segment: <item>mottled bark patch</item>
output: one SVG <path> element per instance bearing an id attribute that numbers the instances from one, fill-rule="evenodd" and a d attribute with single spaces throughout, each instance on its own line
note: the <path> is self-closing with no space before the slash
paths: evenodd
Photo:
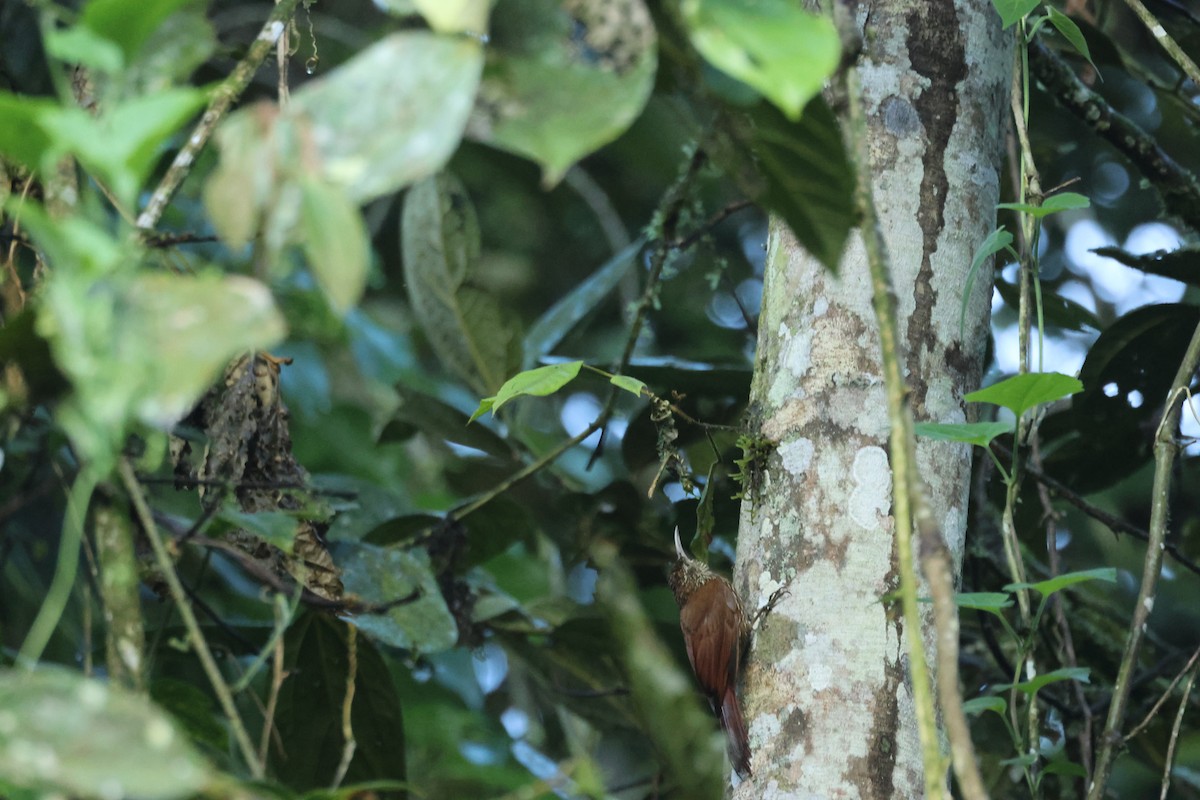
<path id="1" fill-rule="evenodd" d="M 924 354 L 935 351 L 937 340 L 932 327 L 932 310 L 938 296 L 932 285 L 933 271 L 931 260 L 945 221 L 944 211 L 949 188 L 943 161 L 957 117 L 958 101 L 958 85 L 967 75 L 965 48 L 953 0 L 929 0 L 915 8 L 906 22 L 909 31 L 908 52 L 913 71 L 930 81 L 913 103 L 925 131 L 926 140 L 918 217 L 923 236 L 922 260 L 915 285 L 911 289 L 916 304 L 907 327 L 907 367 L 912 390 L 911 400 L 914 412 L 920 418 L 924 417 L 927 386 L 921 366 Z M 896 287 L 899 292 L 908 291 L 907 287 Z"/>

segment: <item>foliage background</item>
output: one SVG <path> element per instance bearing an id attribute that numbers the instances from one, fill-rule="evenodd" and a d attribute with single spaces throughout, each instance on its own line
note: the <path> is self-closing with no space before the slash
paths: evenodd
<path id="1" fill-rule="evenodd" d="M 529 161 L 492 133 L 470 132 L 446 163 L 465 193 L 447 203 L 461 229 L 442 240 L 469 251 L 470 202 L 481 242 L 470 285 L 494 304 L 467 320 L 469 337 L 519 355 L 519 330 L 551 333 L 532 361 L 580 359 L 607 370 L 633 341 L 627 372 L 676 405 L 676 440 L 645 399 L 618 391 L 602 447 L 596 434 L 458 521 L 442 521 L 581 432 L 597 417 L 614 390 L 591 372 L 552 397 L 524 398 L 467 426 L 479 400 L 500 387 L 455 365 L 411 298 L 418 272 L 405 250 L 429 221 L 397 185 L 379 193 L 328 171 L 332 151 L 305 152 L 303 128 L 250 104 L 278 97 L 277 71 L 256 71 L 240 113 L 199 157 L 158 229 L 223 239 L 142 249 L 119 214 L 141 206 L 183 141 L 204 95 L 186 91 L 129 116 L 147 126 L 141 150 L 121 151 L 133 134 L 16 103 L 17 96 L 74 111 L 60 62 L 89 64 L 103 121 L 172 87 L 207 87 L 227 78 L 272 9 L 261 2 L 147 3 L 136 13 L 112 0 L 80 27 L 71 6 L 9 2 L 0 7 L 0 77 L 11 124 L 0 137 L 5 199 L 4 437 L 0 482 L 0 627 L 6 667 L 14 664 L 51 591 L 69 501 L 89 463 L 133 457 L 158 526 L 177 535 L 200 522 L 209 541 L 249 524 L 231 498 L 207 515 L 194 490 L 177 490 L 162 420 L 180 416 L 238 352 L 260 346 L 291 362 L 278 373 L 295 460 L 309 473 L 316 505 L 269 518 L 256 533 L 288 548 L 303 519 L 317 519 L 348 591 L 375 604 L 403 599 L 423 585 L 420 600 L 357 618 L 353 647 L 344 621 L 246 572 L 244 560 L 218 547 L 177 542 L 174 563 L 253 742 L 271 719 L 263 783 L 238 783 L 253 774 L 187 641 L 187 631 L 140 543 L 145 691 L 187 735 L 181 754 L 197 777 L 168 759 L 133 759 L 119 775 L 146 796 L 233 792 L 288 796 L 324 792 L 340 770 L 347 667 L 354 658 L 353 751 L 342 789 L 427 797 L 692 796 L 648 713 L 647 681 L 660 680 L 657 712 L 700 723 L 665 576 L 672 527 L 715 524 L 712 560 L 727 570 L 734 548 L 736 435 L 748 392 L 767 223 L 762 208 L 742 208 L 708 229 L 704 221 L 754 190 L 735 157 L 741 114 L 813 141 L 813 109 L 793 128 L 749 87 L 717 72 L 689 47 L 680 15 L 656 11 L 658 68 L 641 99 L 614 101 L 588 82 L 535 83 L 540 101 L 603 107 L 617 122 L 610 141 L 588 141 L 596 125 L 563 123 L 550 139 L 577 156 Z M 1166 217 L 1154 186 L 1043 91 L 1032 92 L 1029 124 L 1044 188 L 1068 185 L 1092 205 L 1046 219 L 1039 258 L 1046 326 L 1043 369 L 1082 374 L 1086 395 L 1041 423 L 1045 470 L 1087 501 L 1143 529 L 1149 514 L 1150 446 L 1163 395 L 1196 320 L 1192 250 L 1171 259 L 1178 281 L 1150 275 L 1088 251 L 1107 244 L 1133 251 L 1190 243 L 1197 220 Z M 350 1 L 298 11 L 288 81 L 295 103 L 376 152 L 401 151 L 444 110 L 437 96 L 416 94 L 411 106 L 387 103 L 387 80 L 418 66 L 403 49 L 368 69 L 364 91 L 303 92 L 384 37 L 425 28 L 421 18 Z M 1042 690 L 1044 763 L 1081 762 L 1081 731 L 1103 713 L 1140 574 L 1142 545 L 1060 501 L 1053 534 L 1061 571 L 1117 566 L 1117 585 L 1066 592 L 1077 664 L 1092 670 L 1086 686 L 1065 682 Z M 1044 35 L 1109 103 L 1141 124 L 1189 171 L 1198 166 L 1196 86 L 1181 79 L 1121 2 L 1061 4 L 1084 31 L 1091 64 Z M 1196 645 L 1193 452 L 1178 463 L 1171 547 L 1129 718 L 1146 716 Z M 42 661 L 102 676 L 106 635 L 100 547 L 89 534 L 80 571 Z M 537 21 L 554 18 L 556 3 L 504 0 L 493 10 L 484 81 L 516 71 L 521 53 L 558 58 Z M 963 591 L 994 591 L 1009 581 L 998 543 L 999 486 L 981 457 L 975 513 L 963 575 Z M 1011 678 L 1013 650 L 986 614 L 964 613 L 964 691 L 969 698 Z M 48 741 L 90 743 L 74 765 L 109 764 L 134 738 L 102 736 L 117 715 L 160 719 L 139 705 L 74 729 L 74 707 L 47 710 L 31 704 L 19 719 L 49 718 Z M 1158 783 L 1171 724 L 1164 711 L 1129 746 L 1112 783 L 1119 796 L 1140 796 Z M 1004 762 L 1017 754 L 1000 717 L 982 714 L 974 731 L 996 797 L 1030 793 Z M 847 187 L 817 170 L 827 152 L 802 161 L 789 197 L 808 195 L 788 221 L 819 206 L 836 221 Z M 1025 481 L 1017 525 L 1031 573 L 1048 574 L 1046 536 L 1036 480 Z M 41 786 L 105 796 L 83 769 L 34 777 L 0 758 L 0 785 L 14 798 Z M 110 470 L 98 468 L 88 532 L 105 509 L 132 533 L 141 525 L 129 488 Z M 997 288 L 993 378 L 1015 371 L 1012 268 Z M 1197 731 L 1185 717 L 1173 774 L 1178 797 L 1196 795 Z M 636 239 L 678 241 L 701 229 L 707 235 L 689 247 L 639 249 L 612 284 L 597 271 Z M 199 351 L 175 348 L 181 330 L 157 324 L 195 306 L 210 309 Z M 1153 9 L 1194 54 L 1200 25 L 1182 4 L 1159 2 Z M 629 51 L 586 45 L 581 62 L 627 79 Z M 51 699 L 82 690 L 72 683 L 28 689 L 8 670 L 0 694 Z M 73 200 L 56 196 L 54 169 L 67 151 L 82 165 Z M 267 285 L 279 316 L 265 312 L 226 275 Z M 1058 629 L 1046 624 L 1036 639 L 1046 661 L 1067 660 Z M 1074 797 L 1079 785 L 1067 769 L 1035 791 Z M 695 492 L 669 471 L 646 496 L 673 447 Z M 567 296 L 586 309 L 554 324 L 544 314 Z M 103 11 L 145 21 L 141 42 L 127 24 L 105 29 Z M 645 286 L 654 287 L 640 332 L 631 327 Z M 619 44 L 653 42 L 635 25 L 620 28 Z M 54 31 L 122 31 L 79 42 Z M 773 185 L 753 198 L 785 214 Z M 40 170 L 27 185 L 20 162 Z"/>

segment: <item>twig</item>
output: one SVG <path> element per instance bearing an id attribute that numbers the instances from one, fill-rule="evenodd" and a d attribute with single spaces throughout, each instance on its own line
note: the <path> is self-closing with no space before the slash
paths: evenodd
<path id="1" fill-rule="evenodd" d="M 719 224 L 735 213 L 754 206 L 753 202 L 749 200 L 739 200 L 731 203 L 714 213 L 703 223 L 683 238 L 674 240 L 666 243 L 667 247 L 674 250 L 684 250 L 688 249 Z"/>
<path id="2" fill-rule="evenodd" d="M 352 705 L 355 694 L 357 670 L 357 627 L 347 624 L 347 674 L 346 689 L 342 709 L 342 732 L 344 744 L 341 760 L 329 789 L 337 789 L 343 780 L 353 758 L 356 748 L 356 741 L 352 726 Z"/>
<path id="3" fill-rule="evenodd" d="M 1196 677 L 1196 669 L 1194 666 L 1188 676 L 1178 710 L 1173 724 L 1163 768 L 1163 776 L 1161 785 L 1160 800 L 1166 800 L 1170 785 L 1171 767 L 1173 763 L 1184 715 L 1187 709 L 1190 696 Z"/>
<path id="4" fill-rule="evenodd" d="M 1175 62 L 1190 81 L 1196 85 L 1200 85 L 1200 70 L 1192 59 L 1187 55 L 1156 18 L 1140 0 L 1125 0 L 1126 4 L 1135 14 L 1160 45 Z"/>
<path id="5" fill-rule="evenodd" d="M 216 88 L 206 110 L 156 188 L 142 213 L 137 217 L 136 226 L 141 232 L 151 231 L 157 224 L 166 207 L 188 174 L 192 165 L 210 138 L 217 124 L 249 84 L 255 73 L 285 29 L 287 20 L 291 18 L 300 0 L 280 0 L 275 6 L 250 48 L 228 77 Z"/>
<path id="6" fill-rule="evenodd" d="M 310 494 L 352 500 L 357 499 L 358 495 L 357 491 L 326 489 L 308 484 L 282 481 L 233 481 L 218 479 L 207 479 L 192 477 L 173 477 L 169 478 L 140 475 L 136 476 L 140 483 L 149 485 L 154 484 L 167 484 L 189 489 L 198 486 L 208 486 L 234 490 L 298 490 Z"/>
<path id="7" fill-rule="evenodd" d="M 259 760 L 241 719 L 228 686 L 223 677 L 188 601 L 187 595 L 175 571 L 173 562 L 160 535 L 142 489 L 128 460 L 122 457 L 118 465 L 118 470 L 154 554 L 155 558 L 189 636 L 193 648 L 228 720 L 239 748 L 254 779 L 264 775 L 263 765 Z"/>
<path id="8" fill-rule="evenodd" d="M 1088 502 L 1081 496 L 1059 481 L 1034 466 L 1026 464 L 1023 468 L 1030 477 L 1045 485 L 1055 494 L 1088 516 L 1099 522 L 1116 534 L 1125 534 L 1144 542 L 1149 541 L 1149 532 Z M 1172 556 L 1180 566 L 1195 574 L 1200 575 L 1200 565 L 1188 558 L 1175 543 L 1166 542 L 1165 551 Z M 993 441 L 990 448 L 1006 458 L 1012 455 L 1008 449 Z"/>
<path id="9" fill-rule="evenodd" d="M 536 473 L 557 459 L 570 449 L 584 441 L 602 426 L 602 421 L 598 418 L 580 433 L 563 442 L 558 446 L 467 504 L 451 511 L 447 516 L 447 521 L 460 521 L 510 489 L 514 485 Z"/>
<path id="10" fill-rule="evenodd" d="M 1176 438 L 1184 390 L 1189 386 L 1200 359 L 1200 326 L 1197 326 L 1174 379 L 1155 438 L 1155 468 L 1152 491 L 1150 529 L 1138 599 L 1133 612 L 1101 742 L 1093 780 L 1089 788 L 1088 800 L 1101 800 L 1104 796 L 1118 746 L 1123 742 L 1120 730 L 1124 721 L 1131 683 L 1147 621 L 1154 604 L 1156 589 L 1161 569 L 1168 522 L 1170 490 L 1174 463 L 1180 445 Z"/>
<path id="11" fill-rule="evenodd" d="M 267 704 L 264 714 L 264 722 L 259 744 L 259 759 L 261 763 L 266 763 L 268 756 L 268 750 L 274 726 L 274 720 L 275 712 L 282 685 L 288 674 L 284 668 L 285 649 L 283 639 L 279 638 L 269 644 L 269 650 L 273 653 L 271 680 Z M 246 682 L 246 675 L 241 679 Z"/>
<path id="12" fill-rule="evenodd" d="M 1060 572 L 1060 559 L 1057 542 L 1057 530 L 1058 514 L 1054 508 L 1048 487 L 1044 483 L 1038 482 L 1038 496 L 1043 509 L 1050 578 L 1056 577 Z M 1082 765 L 1084 769 L 1083 786 L 1087 785 L 1091 775 L 1092 759 L 1092 737 L 1093 719 L 1081 683 L 1077 681 L 1070 681 L 1083 717 L 1083 722 L 1078 737 Z M 1050 598 L 1051 609 L 1059 632 L 1065 657 L 1063 661 L 1068 668 L 1078 667 L 1071 629 L 1064 610 L 1061 592 L 1056 592 Z M 1040 467 L 1040 438 L 1035 435 L 1031 441 L 1031 460 Z"/>
<path id="13" fill-rule="evenodd" d="M 1127 741 L 1141 734 L 1149 725 L 1170 696 L 1176 686 L 1192 669 L 1200 658 L 1200 648 L 1197 648 L 1184 666 L 1174 678 L 1140 723 L 1134 726 L 1125 736 L 1125 740 Z"/>
<path id="14" fill-rule="evenodd" d="M 1036 40 L 1030 44 L 1031 64 L 1035 74 L 1057 101 L 1126 156 L 1161 193 L 1167 210 L 1184 221 L 1194 229 L 1200 229 L 1200 182 L 1194 174 L 1180 165 L 1158 145 L 1157 141 L 1130 119 L 1116 111 L 1100 96 L 1080 81 L 1063 61 L 1043 44 Z"/>

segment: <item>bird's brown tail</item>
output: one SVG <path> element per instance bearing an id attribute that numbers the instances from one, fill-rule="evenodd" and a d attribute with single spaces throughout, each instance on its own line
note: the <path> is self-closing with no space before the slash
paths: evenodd
<path id="1" fill-rule="evenodd" d="M 746 726 L 734 689 L 731 685 L 726 691 L 722 700 L 720 713 L 721 723 L 727 734 L 729 755 L 734 769 L 740 777 L 745 778 L 751 774 L 750 759 L 750 751 Z"/>

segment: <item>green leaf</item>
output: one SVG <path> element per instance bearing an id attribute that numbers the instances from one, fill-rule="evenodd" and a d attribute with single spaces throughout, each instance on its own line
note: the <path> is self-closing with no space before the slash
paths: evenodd
<path id="1" fill-rule="evenodd" d="M 312 122 L 311 136 L 323 162 L 323 177 L 343 187 L 352 202 L 361 203 L 385 195 L 439 171 L 459 145 L 478 86 L 483 60 L 480 42 L 462 36 L 442 36 L 418 30 L 389 34 L 320 79 L 307 84 L 294 93 L 286 112 L 290 118 Z"/>
<path id="2" fill-rule="evenodd" d="M 381 432 L 378 441 L 382 443 L 404 441 L 419 432 L 427 439 L 435 441 L 441 440 L 478 450 L 498 458 L 510 458 L 512 453 L 506 440 L 484 426 L 469 426 L 470 419 L 465 413 L 438 399 L 399 384 L 396 388 L 401 403 Z"/>
<path id="3" fill-rule="evenodd" d="M 301 227 L 304 238 L 304 250 L 314 277 L 336 312 L 343 315 L 359 300 L 366 285 L 370 256 L 367 230 L 357 207 L 349 200 L 341 189 L 316 179 L 301 180 Z"/>
<path id="4" fill-rule="evenodd" d="M 124 63 L 131 61 L 143 44 L 171 14 L 192 0 L 137 0 L 136 4 L 127 0 L 90 0 L 84 6 L 79 19 L 79 25 L 116 44 L 124 54 Z"/>
<path id="5" fill-rule="evenodd" d="M 473 422 L 481 417 L 493 409 L 495 397 L 488 397 L 482 399 L 477 409 L 473 412 L 468 420 L 468 423 Z"/>
<path id="6" fill-rule="evenodd" d="M 1016 211 L 1028 214 L 1036 218 L 1041 218 L 1060 211 L 1079 209 L 1090 207 L 1090 201 L 1086 196 L 1071 192 L 1064 192 L 1045 198 L 1040 206 L 1023 203 L 1006 203 L 998 204 L 997 208 Z"/>
<path id="7" fill-rule="evenodd" d="M 1046 325 L 1076 331 L 1099 331 L 1103 327 L 1099 318 L 1096 314 L 1080 304 L 1051 291 L 1047 291 L 1044 284 L 1041 298 L 1043 315 Z M 1005 303 L 1014 309 L 1019 308 L 1019 287 L 1002 279 L 997 279 L 994 287 Z"/>
<path id="8" fill-rule="evenodd" d="M 965 395 L 964 399 L 970 402 L 988 402 L 1007 408 L 1019 419 L 1025 411 L 1037 405 L 1054 401 L 1082 391 L 1084 385 L 1076 378 L 1058 373 L 1028 373 L 1014 376 L 999 382 L 989 387 Z"/>
<path id="9" fill-rule="evenodd" d="M 403 267 L 408 294 L 416 317 L 439 358 L 479 395 L 492 396 L 498 392 L 507 375 L 517 370 L 520 358 L 520 330 L 512 313 L 502 306 L 495 294 L 473 283 L 480 252 L 479 228 L 473 207 L 460 182 L 447 174 L 417 183 L 406 196 L 402 218 Z"/>
<path id="10" fill-rule="evenodd" d="M 0 92 L 0 116 L 6 123 L 0 126 L 0 153 L 33 170 L 42 169 L 51 150 L 52 140 L 42 123 L 43 116 L 55 113 L 58 107 L 56 103 L 42 99 L 37 99 Z"/>
<path id="11" fill-rule="evenodd" d="M 1090 669 L 1081 667 L 1062 668 L 1036 676 L 1034 679 L 1016 684 L 999 684 L 994 687 L 998 692 L 1013 688 L 1028 695 L 1033 695 L 1043 687 L 1052 683 L 1070 680 L 1074 680 L 1084 683 L 1090 683 Z"/>
<path id="12" fill-rule="evenodd" d="M 1048 5 L 1047 9 L 1049 16 L 1049 20 L 1063 37 L 1095 68 L 1086 40 L 1078 25 L 1069 17 L 1054 7 Z"/>
<path id="13" fill-rule="evenodd" d="M 1002 422 L 978 422 L 974 423 L 917 423 L 914 428 L 916 434 L 933 440 L 962 442 L 978 446 L 985 447 L 996 437 L 1013 431 L 1013 424 Z"/>
<path id="14" fill-rule="evenodd" d="M 981 592 L 977 593 L 960 593 L 955 596 L 955 603 L 959 608 L 991 611 L 997 613 L 1002 609 L 1011 607 L 1013 602 L 1011 595 L 1001 592 L 997 593 L 989 592 Z"/>
<path id="15" fill-rule="evenodd" d="M 432 29 L 440 33 L 471 33 L 482 35 L 486 33 L 489 12 L 491 4 L 490 0 L 411 0 L 411 4 L 425 19 Z"/>
<path id="16" fill-rule="evenodd" d="M 621 135 L 641 113 L 653 87 L 657 61 L 655 28 L 643 0 L 590 1 L 562 4 L 555 0 L 500 0 L 492 17 L 492 29 L 483 79 L 468 133 L 477 140 L 531 159 L 543 167 L 543 184 L 555 185 L 573 163 Z"/>
<path id="17" fill-rule="evenodd" d="M 493 399 L 492 409 L 493 413 L 509 401 L 520 396 L 546 396 L 557 391 L 577 376 L 582 366 L 582 360 L 545 366 L 518 373 L 504 383 Z"/>
<path id="18" fill-rule="evenodd" d="M 1044 764 L 1042 771 L 1047 774 L 1051 774 L 1062 775 L 1074 778 L 1088 778 L 1087 770 L 1081 765 L 1074 762 L 1064 760 L 1062 761 L 1050 761 Z"/>
<path id="19" fill-rule="evenodd" d="M 713 138 L 713 156 L 750 198 L 782 217 L 802 245 L 829 270 L 836 270 L 843 248 L 856 219 L 852 198 L 854 179 L 836 118 L 819 95 L 809 102 L 799 122 L 789 121 L 773 104 L 761 102 L 749 109 L 729 108 L 717 118 L 716 124 L 723 134 Z"/>
<path id="20" fill-rule="evenodd" d="M 682 10 L 692 43 L 705 59 L 722 71 L 754 88 L 775 105 L 791 120 L 797 120 L 807 103 L 819 93 L 825 81 L 837 67 L 840 57 L 840 43 L 834 24 L 825 17 L 812 15 L 791 0 L 684 0 Z"/>
<path id="21" fill-rule="evenodd" d="M 243 529 L 290 555 L 293 548 L 298 521 L 294 514 L 285 512 L 244 512 L 226 505 L 217 514 L 217 519 L 235 528 Z"/>
<path id="22" fill-rule="evenodd" d="M 82 65 L 101 72 L 114 73 L 120 70 L 124 63 L 124 54 L 121 48 L 111 40 L 98 34 L 84 26 L 75 26 L 70 28 L 60 29 L 52 28 L 46 32 L 45 45 L 47 53 L 62 62 Z"/>
<path id="23" fill-rule="evenodd" d="M 576 325 L 600 307 L 601 300 L 609 294 L 637 261 L 637 256 L 645 243 L 644 238 L 640 238 L 614 255 L 597 270 L 573 288 L 541 316 L 530 329 L 524 338 L 524 365 L 528 368 L 553 351 Z"/>
<path id="24" fill-rule="evenodd" d="M 0 775 L 15 786 L 51 794 L 85 797 L 132 797 L 162 799 L 193 796 L 203 792 L 214 776 L 211 769 L 172 720 L 145 697 L 68 670 L 44 666 L 35 671 L 0 670 L 0 714 L 5 722 L 0 727 Z"/>
<path id="25" fill-rule="evenodd" d="M 431 573 L 428 552 L 423 549 L 404 549 L 379 547 L 362 543 L 354 543 L 348 557 L 338 559 L 345 588 L 368 604 L 389 604 L 410 596 L 416 589 L 420 594 L 415 600 L 393 607 L 381 614 L 359 614 L 347 620 L 382 644 L 420 653 L 433 653 L 448 649 L 457 641 L 458 632 L 456 623 L 446 605 L 435 576 Z"/>
<path id="26" fill-rule="evenodd" d="M 1014 236 L 1002 227 L 993 231 L 980 245 L 973 257 L 963 291 L 960 312 L 960 325 L 959 335 L 962 339 L 965 334 L 965 322 L 967 307 L 975 281 L 984 262 L 990 257 L 1011 245 Z"/>
<path id="27" fill-rule="evenodd" d="M 646 384 L 641 380 L 625 375 L 615 375 L 610 378 L 610 383 L 617 387 L 640 397 L 646 389 Z"/>
<path id="28" fill-rule="evenodd" d="M 284 337 L 284 325 L 265 286 L 251 279 L 206 272 L 191 276 L 162 272 L 112 276 L 103 280 L 69 269 L 58 269 L 45 284 L 37 324 L 38 332 L 49 340 L 56 361 L 75 387 L 72 397 L 58 409 L 59 418 L 83 456 L 104 460 L 117 453 L 131 422 L 137 420 L 156 427 L 174 424 L 205 392 L 233 357 L 248 350 L 269 348 Z"/>
<path id="29" fill-rule="evenodd" d="M 992 0 L 993 5 L 1001 17 L 1004 29 L 1011 26 L 1034 10 L 1040 4 L 1041 0 Z"/>
<path id="30" fill-rule="evenodd" d="M 962 705 L 963 712 L 969 715 L 980 714 L 988 711 L 992 711 L 1003 716 L 1007 709 L 1007 703 L 1003 698 L 995 696 L 986 696 L 972 699 L 964 702 Z"/>
<path id="31" fill-rule="evenodd" d="M 1004 587 L 1006 591 L 1016 591 L 1024 589 L 1031 589 L 1038 592 L 1044 596 L 1048 596 L 1067 587 L 1080 583 L 1094 580 L 1098 580 L 1112 583 L 1116 583 L 1116 568 L 1097 568 L 1095 569 L 1066 573 L 1044 581 L 1033 583 L 1014 583 Z"/>
<path id="32" fill-rule="evenodd" d="M 405 733 L 399 698 L 387 662 L 370 640 L 360 635 L 355 643 L 356 663 L 349 723 L 357 742 L 340 791 L 333 793 L 328 788 L 339 774 L 344 745 L 342 716 L 349 674 L 349 647 L 346 624 L 325 615 L 310 612 L 304 614 L 289 627 L 284 639 L 286 679 L 280 687 L 275 723 L 283 746 L 269 748 L 271 773 L 282 783 L 299 791 L 310 791 L 312 799 L 350 798 L 349 785 L 362 781 L 377 781 L 381 784 L 405 779 Z M 283 798 L 292 797 L 273 781 L 261 796 Z M 397 797 L 405 794 L 379 792 L 380 797 Z"/>
<path id="33" fill-rule="evenodd" d="M 97 171 L 109 184 L 109 188 L 130 206 L 137 191 L 160 156 L 168 138 L 204 104 L 204 92 L 190 88 L 177 88 L 131 98 L 110 109 L 97 119 L 80 108 L 68 107 L 57 108 L 42 115 L 41 120 L 43 126 L 61 146 L 75 153 L 84 164 Z"/>
<path id="34" fill-rule="evenodd" d="M 1158 251 L 1142 255 L 1135 255 L 1117 247 L 1107 247 L 1095 248 L 1090 251 L 1098 255 L 1114 259 L 1120 263 L 1146 273 L 1167 277 L 1194 286 L 1200 285 L 1200 247 L 1193 245 L 1185 245 L 1171 251 Z"/>

